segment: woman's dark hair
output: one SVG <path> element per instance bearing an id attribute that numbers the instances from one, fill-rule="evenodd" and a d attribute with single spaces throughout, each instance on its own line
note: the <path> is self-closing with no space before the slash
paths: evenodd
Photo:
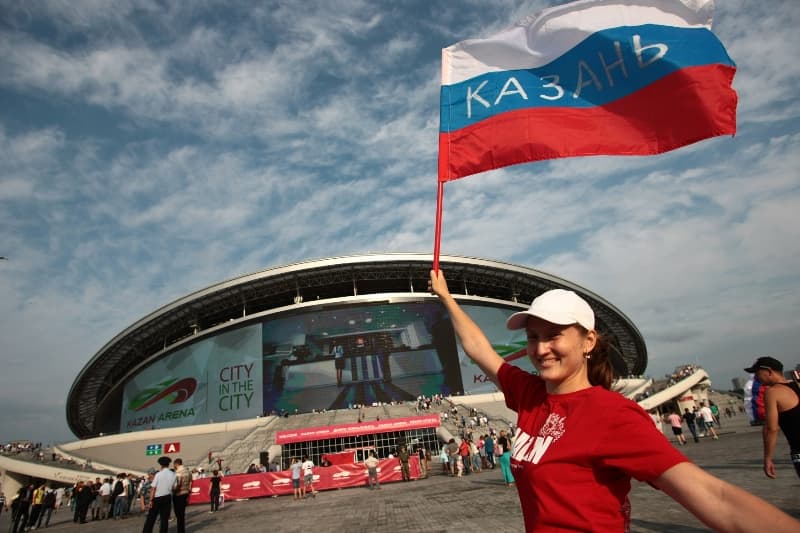
<path id="1" fill-rule="evenodd" d="M 609 341 L 607 337 L 596 331 L 597 336 L 595 345 L 593 349 L 587 356 L 588 378 L 592 386 L 601 386 L 609 391 L 614 380 L 614 372 L 609 357 Z M 579 329 L 583 330 L 584 334 L 589 333 L 582 326 L 576 325 Z"/>

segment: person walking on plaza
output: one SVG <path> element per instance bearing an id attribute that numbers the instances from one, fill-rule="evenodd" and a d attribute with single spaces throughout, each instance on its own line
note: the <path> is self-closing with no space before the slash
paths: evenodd
<path id="1" fill-rule="evenodd" d="M 161 469 L 155 476 L 151 485 L 150 503 L 147 515 L 142 532 L 145 533 L 152 533 L 157 517 L 159 520 L 159 529 L 160 533 L 168 533 L 168 524 L 172 506 L 172 496 L 176 481 L 176 475 L 169 467 L 172 460 L 166 456 L 162 456 L 158 460 Z"/>
<path id="2" fill-rule="evenodd" d="M 470 449 L 467 438 L 462 438 L 462 439 L 459 445 L 459 449 L 458 453 L 462 461 L 464 474 L 470 474 L 470 465 L 471 463 L 469 455 L 470 453 Z"/>
<path id="3" fill-rule="evenodd" d="M 398 458 L 400 462 L 401 472 L 403 482 L 404 481 L 410 481 L 410 467 L 409 463 L 410 459 L 410 454 L 407 446 L 404 444 L 400 446 L 398 453 Z"/>
<path id="4" fill-rule="evenodd" d="M 302 491 L 302 496 L 304 499 L 309 491 L 314 499 L 317 493 L 314 489 L 313 484 L 313 472 L 314 464 L 306 454 L 303 458 L 302 466 L 304 481 Z"/>
<path id="5" fill-rule="evenodd" d="M 45 493 L 45 485 L 42 484 L 34 490 L 30 516 L 27 528 L 35 528 L 35 527 L 40 516 L 42 509 Z M 86 485 L 91 487 L 91 484 Z"/>
<path id="6" fill-rule="evenodd" d="M 103 484 L 100 478 L 96 477 L 94 484 L 90 484 L 94 495 L 94 498 L 90 505 L 91 515 L 92 522 L 101 518 L 102 506 L 102 502 L 101 489 Z"/>
<path id="7" fill-rule="evenodd" d="M 469 439 L 468 443 L 470 448 L 470 458 L 472 462 L 471 469 L 473 473 L 481 473 L 481 459 L 479 450 L 477 445 L 474 440 Z"/>
<path id="8" fill-rule="evenodd" d="M 365 459 L 365 464 L 367 468 L 368 478 L 368 483 L 370 490 L 380 489 L 378 474 L 378 469 L 379 461 L 376 457 L 374 451 L 370 450 L 367 459 Z"/>
<path id="9" fill-rule="evenodd" d="M 495 469 L 495 442 L 492 436 L 488 434 L 484 436 L 484 447 L 486 458 L 488 465 L 489 469 Z"/>
<path id="10" fill-rule="evenodd" d="M 94 499 L 94 495 L 91 482 L 87 482 L 85 483 L 79 482 L 73 495 L 76 500 L 76 505 L 75 516 L 80 524 L 84 524 L 87 523 L 87 514 L 91 504 Z"/>
<path id="11" fill-rule="evenodd" d="M 682 427 L 682 417 L 674 409 L 668 417 L 668 420 L 671 426 L 672 431 L 680 445 L 686 445 L 687 442 L 683 434 Z"/>
<path id="12" fill-rule="evenodd" d="M 16 533 L 24 531 L 30 516 L 30 507 L 33 496 L 34 487 L 32 483 L 20 488 L 16 497 L 12 503 L 12 515 L 11 519 L 12 525 L 12 533 Z"/>
<path id="13" fill-rule="evenodd" d="M 425 447 L 419 446 L 416 452 L 419 460 L 420 478 L 427 478 L 427 455 Z"/>
<path id="14" fill-rule="evenodd" d="M 449 456 L 447 450 L 447 446 L 441 446 L 439 458 L 442 468 L 442 474 L 445 474 L 449 472 Z"/>
<path id="15" fill-rule="evenodd" d="M 503 477 L 506 486 L 512 486 L 514 483 L 514 478 L 511 471 L 511 455 L 510 440 L 505 430 L 501 430 L 495 446 L 498 451 L 495 452 L 496 456 L 499 453 L 498 459 Z"/>
<path id="16" fill-rule="evenodd" d="M 457 459 L 459 452 L 459 447 L 454 438 L 451 437 L 446 446 L 448 456 L 450 473 L 451 476 L 455 476 L 456 472 L 456 465 Z"/>
<path id="17" fill-rule="evenodd" d="M 210 483 L 210 492 L 209 492 L 211 508 L 209 512 L 214 513 L 219 510 L 219 504 L 221 493 L 221 483 L 222 477 L 217 469 L 212 472 L 212 477 L 209 479 Z"/>
<path id="18" fill-rule="evenodd" d="M 685 412 L 682 416 L 692 436 L 695 443 L 699 443 L 696 426 L 696 417 L 695 413 L 691 411 L 687 408 L 685 408 Z"/>
<path id="19" fill-rule="evenodd" d="M 302 464 L 297 457 L 294 457 L 290 465 L 292 485 L 293 488 L 294 500 L 301 500 Z"/>
<path id="20" fill-rule="evenodd" d="M 699 415 L 703 421 L 706 432 L 711 434 L 713 440 L 718 440 L 718 436 L 714 428 L 714 417 L 713 413 L 706 403 L 704 401 L 699 411 Z"/>
<path id="21" fill-rule="evenodd" d="M 139 505 L 141 513 L 148 513 L 151 491 L 152 484 L 155 474 L 155 472 L 151 469 L 142 482 L 139 492 Z"/>
<path id="22" fill-rule="evenodd" d="M 173 494 L 173 505 L 176 521 L 177 533 L 185 533 L 185 515 L 191 490 L 191 472 L 184 466 L 181 458 L 176 458 L 173 463 L 175 467 L 175 476 L 176 474 L 175 488 Z"/>
<path id="23" fill-rule="evenodd" d="M 720 414 L 718 406 L 713 402 L 709 400 L 709 408 L 711 411 L 714 418 L 715 423 L 721 428 L 722 424 L 721 423 Z"/>
<path id="24" fill-rule="evenodd" d="M 569 530 L 625 531 L 629 527 L 631 478 L 650 483 L 682 505 L 707 526 L 721 532 L 745 531 L 798 532 L 800 522 L 771 504 L 731 484 L 714 477 L 687 460 L 655 427 L 646 412 L 638 404 L 609 389 L 615 376 L 609 357 L 609 341 L 595 330 L 595 314 L 587 302 L 573 292 L 557 288 L 535 297 L 528 310 L 512 314 L 505 325 L 511 330 L 524 329 L 527 336 L 527 354 L 538 376 L 508 363 L 496 353 L 490 341 L 450 294 L 443 272 L 431 270 L 429 288 L 442 302 L 465 353 L 504 394 L 506 405 L 518 414 L 511 458 L 526 531 Z"/>
<path id="25" fill-rule="evenodd" d="M 128 516 L 133 506 L 133 502 L 135 501 L 137 485 L 135 481 L 135 477 L 133 473 L 129 473 L 126 477 L 125 481 L 127 489 L 124 514 L 124 518 Z"/>
<path id="26" fill-rule="evenodd" d="M 783 373 L 783 364 L 778 360 L 771 357 L 761 357 L 750 367 L 744 370 L 754 374 L 757 380 L 768 387 L 764 396 L 765 417 L 763 429 L 764 460 L 763 467 L 765 474 L 772 479 L 776 477 L 775 467 L 772 458 L 776 447 L 778 428 L 782 430 L 789 444 L 792 463 L 798 476 L 800 476 L 800 387 L 796 382 L 785 379 Z"/>
<path id="27" fill-rule="evenodd" d="M 99 490 L 100 502 L 99 519 L 105 519 L 110 518 L 112 514 L 109 508 L 111 501 L 112 484 L 113 478 L 104 478 Z"/>
<path id="28" fill-rule="evenodd" d="M 127 499 L 129 486 L 128 485 L 126 475 L 125 473 L 119 473 L 112 492 L 114 496 L 114 504 L 113 519 L 116 520 L 122 519 L 125 513 L 125 509 L 127 505 Z"/>
<path id="29" fill-rule="evenodd" d="M 41 529 L 43 522 L 46 529 L 49 525 L 51 518 L 56 506 L 56 492 L 52 489 L 47 489 L 44 496 L 42 508 L 36 527 L 37 529 Z"/>

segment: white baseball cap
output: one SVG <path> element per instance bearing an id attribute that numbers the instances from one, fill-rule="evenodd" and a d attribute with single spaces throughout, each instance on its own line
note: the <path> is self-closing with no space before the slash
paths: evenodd
<path id="1" fill-rule="evenodd" d="M 594 312 L 586 301 L 572 291 L 561 289 L 554 289 L 543 293 L 533 300 L 528 310 L 515 313 L 510 316 L 507 321 L 507 328 L 511 330 L 525 329 L 529 317 L 533 316 L 554 324 L 565 325 L 578 324 L 589 330 L 594 330 L 595 320 Z"/>

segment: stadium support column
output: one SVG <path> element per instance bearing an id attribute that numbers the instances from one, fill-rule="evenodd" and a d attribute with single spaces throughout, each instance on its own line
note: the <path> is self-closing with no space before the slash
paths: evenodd
<path id="1" fill-rule="evenodd" d="M 11 501 L 14 495 L 16 495 L 20 489 L 28 480 L 29 476 L 5 470 L 4 470 L 0 476 L 0 487 L 5 495 L 7 504 L 10 510 Z"/>

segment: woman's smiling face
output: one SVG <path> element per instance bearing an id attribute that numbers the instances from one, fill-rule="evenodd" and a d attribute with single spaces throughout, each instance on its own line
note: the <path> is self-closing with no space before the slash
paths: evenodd
<path id="1" fill-rule="evenodd" d="M 587 332 L 578 326 L 553 324 L 537 317 L 530 317 L 527 322 L 526 329 L 528 342 L 527 349 L 529 358 L 547 384 L 548 393 L 565 393 L 590 387 L 587 368 L 587 356 L 595 346 L 596 336 L 594 331 Z"/>

